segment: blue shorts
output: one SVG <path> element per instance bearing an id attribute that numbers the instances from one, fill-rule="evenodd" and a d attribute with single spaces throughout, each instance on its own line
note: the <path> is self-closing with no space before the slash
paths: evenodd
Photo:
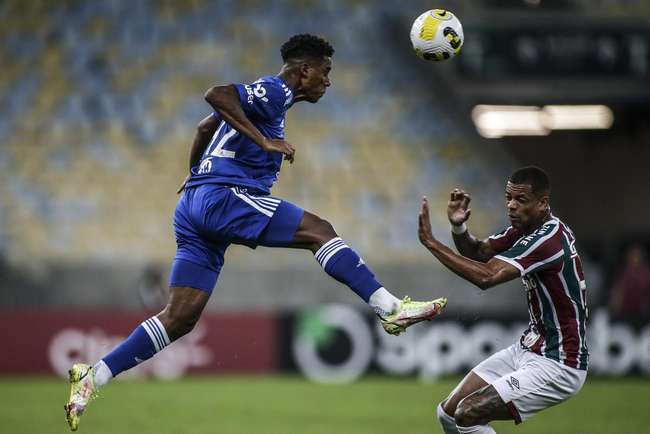
<path id="1" fill-rule="evenodd" d="M 229 244 L 241 244 L 255 249 L 258 245 L 270 247 L 285 247 L 290 245 L 304 213 L 303 209 L 289 202 L 267 195 L 252 195 L 244 188 L 213 184 L 204 184 L 185 190 L 178 202 L 174 217 L 174 224 L 177 246 L 177 251 L 170 275 L 170 287 L 191 287 L 211 293 L 215 285 L 224 262 L 224 254 Z"/>

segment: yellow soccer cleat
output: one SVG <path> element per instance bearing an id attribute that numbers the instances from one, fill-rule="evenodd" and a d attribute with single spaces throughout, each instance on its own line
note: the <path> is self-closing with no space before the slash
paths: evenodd
<path id="1" fill-rule="evenodd" d="M 72 431 L 76 431 L 78 427 L 79 421 L 84 411 L 90 400 L 96 396 L 93 367 L 86 364 L 79 363 L 74 365 L 69 371 L 69 379 L 71 387 L 70 397 L 68 403 L 64 406 L 67 421 Z"/>
<path id="2" fill-rule="evenodd" d="M 405 331 L 410 326 L 425 320 L 429 320 L 438 315 L 447 304 L 447 298 L 441 298 L 431 301 L 424 302 L 412 301 L 407 295 L 400 303 L 400 307 L 393 313 L 385 318 L 381 318 L 381 323 L 385 331 L 392 335 L 398 335 Z"/>

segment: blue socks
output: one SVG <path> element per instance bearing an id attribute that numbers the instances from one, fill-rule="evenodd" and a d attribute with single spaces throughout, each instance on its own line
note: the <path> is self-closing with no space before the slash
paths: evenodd
<path id="1" fill-rule="evenodd" d="M 158 318 L 155 316 L 141 323 L 132 333 L 127 339 L 102 359 L 109 369 L 114 377 L 123 372 L 150 358 L 169 344 L 170 340 L 162 324 Z"/>
<path id="2" fill-rule="evenodd" d="M 366 302 L 368 302 L 372 294 L 383 286 L 375 279 L 374 275 L 357 253 L 344 243 L 342 239 L 338 237 L 332 239 L 326 243 L 315 253 L 315 257 L 327 274 L 349 287 Z"/>

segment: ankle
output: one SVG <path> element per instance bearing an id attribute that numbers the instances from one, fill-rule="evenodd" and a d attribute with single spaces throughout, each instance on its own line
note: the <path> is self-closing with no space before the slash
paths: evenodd
<path id="1" fill-rule="evenodd" d="M 382 318 L 394 313 L 400 307 L 400 300 L 383 287 L 379 287 L 369 298 L 368 303 L 375 312 Z"/>

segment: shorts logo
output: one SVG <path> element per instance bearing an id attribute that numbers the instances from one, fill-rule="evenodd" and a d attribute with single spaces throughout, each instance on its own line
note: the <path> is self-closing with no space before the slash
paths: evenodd
<path id="1" fill-rule="evenodd" d="M 516 387 L 516 389 L 520 390 L 520 388 L 519 381 L 515 378 L 511 376 L 509 380 L 506 380 L 507 383 L 513 391 Z"/>

